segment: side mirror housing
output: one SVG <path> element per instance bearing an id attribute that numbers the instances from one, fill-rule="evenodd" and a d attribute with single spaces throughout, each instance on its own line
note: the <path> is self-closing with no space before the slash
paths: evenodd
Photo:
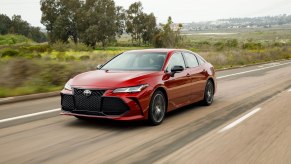
<path id="1" fill-rule="evenodd" d="M 101 69 L 103 65 L 101 64 L 97 65 L 96 68 L 97 70 Z"/>
<path id="2" fill-rule="evenodd" d="M 183 66 L 176 65 L 172 67 L 171 70 L 171 77 L 174 77 L 174 74 L 177 73 L 181 72 L 185 69 L 184 68 Z"/>

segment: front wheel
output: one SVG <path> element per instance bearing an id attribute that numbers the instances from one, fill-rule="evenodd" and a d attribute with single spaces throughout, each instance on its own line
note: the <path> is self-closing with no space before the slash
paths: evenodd
<path id="1" fill-rule="evenodd" d="M 149 123 L 152 125 L 158 125 L 162 123 L 164 119 L 166 111 L 166 102 L 164 94 L 160 91 L 156 91 L 153 95 L 150 102 L 149 117 Z"/>
<path id="2" fill-rule="evenodd" d="M 208 106 L 212 104 L 214 96 L 214 85 L 212 81 L 208 81 L 206 85 L 204 94 L 204 98 L 202 102 L 203 102 L 203 104 Z"/>

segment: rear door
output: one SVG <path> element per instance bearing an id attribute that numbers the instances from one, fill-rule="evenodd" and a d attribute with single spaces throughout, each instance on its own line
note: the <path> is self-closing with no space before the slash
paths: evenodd
<path id="1" fill-rule="evenodd" d="M 198 101 L 202 99 L 204 94 L 205 80 L 207 77 L 205 70 L 204 71 L 203 66 L 199 65 L 198 61 L 195 55 L 189 52 L 183 52 L 183 55 L 185 59 L 186 63 L 187 72 L 190 76 L 190 84 L 188 89 L 189 93 L 188 93 L 190 101 L 194 102 Z"/>

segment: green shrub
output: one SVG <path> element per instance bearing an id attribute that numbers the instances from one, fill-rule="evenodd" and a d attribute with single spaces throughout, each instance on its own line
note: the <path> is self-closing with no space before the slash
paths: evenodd
<path id="1" fill-rule="evenodd" d="M 0 35 L 0 45 L 11 45 L 16 44 L 23 43 L 34 42 L 32 41 L 26 37 L 22 35 L 8 34 L 6 35 Z"/>
<path id="2" fill-rule="evenodd" d="M 31 52 L 35 51 L 38 52 L 44 52 L 51 51 L 51 49 L 49 45 L 48 44 L 45 44 L 41 45 L 32 45 L 27 47 L 27 49 Z"/>
<path id="3" fill-rule="evenodd" d="M 19 51 L 8 48 L 9 49 L 4 49 L 1 54 L 1 57 L 15 57 L 19 55 Z"/>
<path id="4" fill-rule="evenodd" d="M 68 49 L 75 51 L 92 51 L 93 50 L 92 47 L 90 47 L 86 45 L 83 43 L 78 43 L 76 44 L 72 42 L 70 42 L 67 46 Z"/>
<path id="5" fill-rule="evenodd" d="M 255 42 L 245 42 L 247 43 L 243 43 L 242 48 L 245 49 L 252 50 L 256 50 L 263 49 L 264 48 L 262 44 L 263 43 Z"/>
<path id="6" fill-rule="evenodd" d="M 236 39 L 230 39 L 232 40 L 227 40 L 225 44 L 227 47 L 234 48 L 238 47 L 238 40 Z"/>
<path id="7" fill-rule="evenodd" d="M 219 51 L 223 50 L 225 46 L 224 42 L 218 41 L 220 42 L 217 42 L 213 45 L 215 46 L 217 51 Z"/>
<path id="8" fill-rule="evenodd" d="M 67 44 L 61 41 L 57 41 L 51 45 L 51 47 L 52 49 L 57 51 L 64 52 L 67 50 Z"/>

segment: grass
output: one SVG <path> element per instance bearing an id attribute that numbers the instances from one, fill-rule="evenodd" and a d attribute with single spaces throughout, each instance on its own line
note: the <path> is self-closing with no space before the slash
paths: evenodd
<path id="1" fill-rule="evenodd" d="M 38 93 L 43 93 L 55 91 L 59 91 L 64 87 L 62 86 L 43 86 L 40 88 L 39 88 L 32 86 L 23 86 L 25 87 L 10 88 L 4 87 L 0 87 L 0 97 L 9 97 L 13 96 L 26 95 Z"/>
<path id="2" fill-rule="evenodd" d="M 0 45 L 11 45 L 27 43 L 33 43 L 33 41 L 22 35 L 8 34 L 6 35 L 0 35 Z"/>
<path id="3" fill-rule="evenodd" d="M 128 36 L 122 38 L 116 43 L 114 43 L 105 49 L 99 48 L 93 49 L 82 44 L 75 45 L 71 43 L 67 44 L 58 42 L 53 45 L 41 44 L 36 44 L 20 36 L 10 35 L 12 36 L 5 36 L 2 40 L 5 44 L 0 46 L 0 97 L 5 97 L 29 94 L 61 90 L 67 80 L 79 73 L 90 70 L 94 70 L 98 64 L 103 64 L 116 55 L 129 50 L 151 48 L 147 46 L 141 46 L 137 47 L 131 44 Z M 200 34 L 192 31 L 190 35 L 185 36 L 183 44 L 179 48 L 188 49 L 198 53 L 211 63 L 218 69 L 223 68 L 229 68 L 238 66 L 265 62 L 282 59 L 291 59 L 291 28 L 285 28 L 277 29 L 273 28 L 271 29 L 261 29 L 214 31 L 219 33 L 223 32 L 235 34 L 220 35 L 212 34 Z M 18 41 L 12 44 L 7 38 L 16 37 Z M 210 33 L 214 33 L 212 30 Z"/>

